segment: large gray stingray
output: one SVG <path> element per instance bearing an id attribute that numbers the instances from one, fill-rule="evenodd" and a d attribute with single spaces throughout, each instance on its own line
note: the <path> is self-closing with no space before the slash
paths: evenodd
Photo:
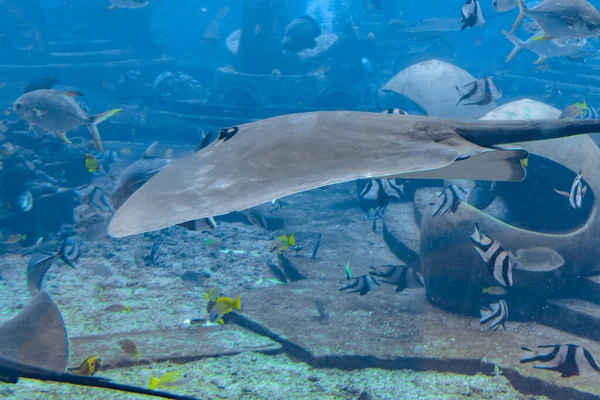
<path id="1" fill-rule="evenodd" d="M 217 140 L 203 150 L 188 157 L 174 162 L 154 177 L 125 202 L 111 221 L 108 232 L 116 238 L 159 229 L 190 220 L 220 215 L 254 206 L 281 197 L 319 187 L 364 178 L 399 176 L 404 178 L 521 181 L 526 173 L 521 162 L 529 154 L 523 149 L 497 149 L 490 146 L 506 143 L 548 139 L 600 131 L 600 120 L 464 121 L 389 114 L 338 111 L 291 114 L 241 125 L 238 132 L 228 140 Z"/>

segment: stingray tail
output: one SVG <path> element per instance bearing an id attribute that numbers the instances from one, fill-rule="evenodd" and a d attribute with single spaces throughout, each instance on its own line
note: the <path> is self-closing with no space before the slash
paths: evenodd
<path id="1" fill-rule="evenodd" d="M 101 123 L 107 119 L 122 111 L 121 109 L 114 109 L 109 111 L 89 117 L 87 126 L 93 141 L 95 145 L 100 152 L 104 152 L 102 144 L 99 131 L 97 125 Z"/>
<path id="2" fill-rule="evenodd" d="M 535 141 L 553 139 L 584 134 L 600 133 L 600 120 L 579 120 L 558 119 L 554 120 L 545 120 L 493 121 L 489 120 L 479 121 L 454 121 L 454 130 L 463 138 L 483 147 L 490 147 L 496 145 L 528 141 Z"/>

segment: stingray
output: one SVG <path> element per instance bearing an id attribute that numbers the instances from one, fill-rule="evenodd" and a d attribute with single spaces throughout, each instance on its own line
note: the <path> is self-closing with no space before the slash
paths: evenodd
<path id="1" fill-rule="evenodd" d="M 439 119 L 427 117 L 359 112 L 337 111 L 292 114 L 271 118 L 221 130 L 221 138 L 197 153 L 174 162 L 151 179 L 130 197 L 117 212 L 110 223 L 109 232 L 115 238 L 156 230 L 189 220 L 210 217 L 245 209 L 285 196 L 319 187 L 360 179 L 387 178 L 456 179 L 520 182 L 524 179 L 526 172 L 521 162 L 529 156 L 525 149 L 500 149 L 496 145 L 524 141 L 541 140 L 600 131 L 600 120 L 470 121 Z"/>
<path id="2" fill-rule="evenodd" d="M 69 354 L 67 332 L 60 312 L 49 296 L 43 291 L 39 291 L 23 309 L 20 313 L 0 326 L 0 381 L 15 384 L 22 378 L 65 383 L 82 386 L 95 387 L 172 399 L 194 399 L 193 397 L 176 395 L 164 392 L 151 390 L 134 386 L 120 384 L 105 378 L 74 375 L 65 372 L 68 362 Z"/>

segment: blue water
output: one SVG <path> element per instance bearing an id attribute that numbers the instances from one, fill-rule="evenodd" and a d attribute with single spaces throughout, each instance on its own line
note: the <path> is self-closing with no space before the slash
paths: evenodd
<path id="1" fill-rule="evenodd" d="M 587 355 L 575 357 L 562 346 L 559 372 L 569 376 L 592 369 L 591 378 L 563 376 L 519 362 L 520 347 L 572 343 L 600 358 L 600 298 L 597 236 L 600 232 L 595 194 L 600 188 L 600 150 L 593 134 L 501 147 L 526 149 L 530 155 L 509 158 L 520 177 L 497 182 L 442 179 L 407 179 L 375 180 L 365 171 L 362 179 L 292 195 L 278 204 L 267 204 L 217 217 L 217 225 L 203 219 L 130 238 L 110 238 L 106 229 L 116 210 L 139 188 L 170 163 L 174 164 L 214 141 L 225 126 L 237 134 L 240 125 L 287 114 L 338 110 L 380 113 L 397 109 L 412 115 L 477 120 L 499 106 L 500 119 L 554 119 L 569 106 L 588 107 L 569 118 L 596 120 L 600 99 L 598 38 L 588 38 L 579 52 L 534 63 L 538 56 L 525 48 L 510 62 L 504 62 L 515 46 L 500 32 L 510 30 L 520 10 L 497 13 L 489 0 L 481 3 L 486 23 L 461 30 L 462 1 L 368 0 L 232 0 L 228 1 L 152 0 L 146 7 L 109 9 L 110 1 L 0 0 L 0 183 L 0 322 L 19 314 L 34 295 L 37 279 L 58 307 L 71 338 L 70 372 L 96 351 L 107 363 L 106 371 L 131 367 L 136 380 L 121 382 L 146 386 L 146 374 L 117 348 L 77 347 L 99 334 L 116 344 L 122 335 L 156 331 L 160 342 L 162 329 L 194 329 L 191 319 L 211 328 L 212 305 L 204 295 L 215 285 L 230 302 L 240 293 L 243 317 L 225 316 L 225 323 L 279 343 L 292 362 L 306 362 L 313 367 L 365 371 L 369 368 L 483 374 L 490 380 L 503 369 L 508 383 L 523 394 L 557 398 L 600 398 L 595 382 L 600 369 Z M 43 364 L 43 356 L 24 357 L 20 351 L 43 336 L 39 313 L 30 318 L 35 324 L 0 327 L 8 345 L 0 345 L 0 381 L 11 374 L 32 379 L 9 360 L 49 369 L 63 378 L 67 365 Z M 383 89 L 394 77 L 415 66 L 432 64 L 463 69 L 461 78 L 424 72 L 406 84 L 423 93 Z M 454 106 L 462 94 L 457 89 L 490 77 L 502 94 L 479 105 Z M 67 94 L 76 101 L 66 109 L 34 100 L 29 117 L 23 115 L 28 88 Z M 194 348 L 142 360 L 151 366 L 175 356 L 182 365 L 230 351 L 217 345 L 208 356 Z M 118 109 L 98 125 L 104 149 L 95 146 L 86 127 L 94 115 Z M 62 124 L 75 114 L 79 122 L 67 127 L 68 141 L 39 120 L 52 116 Z M 374 385 L 346 398 L 395 398 Z M 191 396 L 212 396 L 184 383 L 168 390 Z M 495 325 L 479 319 L 506 306 L 509 312 Z M 304 15 L 303 30 L 286 39 L 286 31 Z M 44 287 L 44 269 L 34 261 L 53 255 Z M 387 265 L 399 266 L 392 278 L 375 274 Z M 20 387 L 2 394 L 9 398 L 30 398 Z M 300 334 L 289 327 L 288 314 L 299 317 Z M 75 272 L 66 268 L 59 255 L 79 264 Z M 514 34 L 524 41 L 532 36 L 522 25 Z M 346 294 L 337 289 L 354 284 L 363 292 Z M 307 398 L 341 398 L 339 393 L 311 394 Z M 130 323 L 121 318 L 129 304 L 134 304 Z M 465 198 L 448 197 L 453 184 Z M 434 209 L 447 200 L 451 209 L 438 213 Z M 117 302 L 118 315 L 104 312 Z M 302 384 L 292 379 L 289 393 Z M 165 333 L 165 349 L 174 345 Z M 75 390 L 62 398 L 80 398 Z M 458 164 L 473 155 L 460 154 Z M 289 38 L 299 48 L 286 48 Z M 367 333 L 354 336 L 355 326 Z M 69 245 L 56 253 L 65 238 Z M 169 214 L 169 208 L 151 211 Z M 246 297 L 255 302 L 246 309 Z"/>

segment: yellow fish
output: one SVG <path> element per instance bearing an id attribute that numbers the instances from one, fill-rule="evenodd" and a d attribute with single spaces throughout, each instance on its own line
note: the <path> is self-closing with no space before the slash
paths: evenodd
<path id="1" fill-rule="evenodd" d="M 209 318 L 212 323 L 217 322 L 223 325 L 224 321 L 222 319 L 223 316 L 231 312 L 235 309 L 241 312 L 241 300 L 239 294 L 235 300 L 235 301 L 228 297 L 221 297 L 217 299 L 211 309 L 209 314 Z"/>
<path id="2" fill-rule="evenodd" d="M 270 251 L 272 252 L 277 251 L 279 254 L 279 252 L 287 250 L 289 246 L 295 246 L 295 233 L 292 233 L 288 238 L 286 235 L 282 235 L 273 240 Z"/>
<path id="3" fill-rule="evenodd" d="M 159 387 L 171 387 L 183 385 L 191 380 L 191 377 L 187 374 L 180 371 L 172 371 L 164 374 L 161 378 L 157 378 L 153 376 L 150 378 L 149 389 L 153 390 Z"/>
<path id="4" fill-rule="evenodd" d="M 220 292 L 219 288 L 217 287 L 213 287 L 204 295 L 204 299 L 211 301 L 215 301 L 219 298 Z"/>
<path id="5" fill-rule="evenodd" d="M 91 356 L 82 362 L 80 366 L 75 373 L 76 375 L 89 376 L 93 376 L 101 367 L 101 361 L 100 357 L 96 356 Z"/>
<path id="6" fill-rule="evenodd" d="M 98 169 L 98 161 L 94 156 L 90 154 L 86 154 L 85 166 L 88 170 L 90 172 L 96 172 Z"/>

